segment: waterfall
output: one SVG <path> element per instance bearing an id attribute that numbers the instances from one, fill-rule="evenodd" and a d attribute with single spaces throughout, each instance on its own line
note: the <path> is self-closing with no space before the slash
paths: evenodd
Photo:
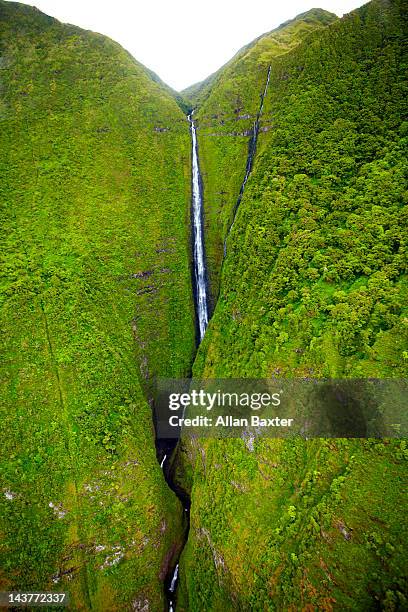
<path id="1" fill-rule="evenodd" d="M 196 313 L 200 343 L 203 338 L 208 325 L 209 311 L 208 307 L 207 274 L 205 259 L 203 219 L 204 215 L 203 208 L 202 185 L 198 157 L 198 149 L 196 128 L 192 112 L 188 117 L 192 140 L 192 202 L 191 209 L 193 264 L 194 274 L 193 283 Z M 163 446 L 163 453 L 160 465 L 164 473 L 167 482 L 183 504 L 185 516 L 184 520 L 186 525 L 185 542 L 187 539 L 190 522 L 190 500 L 187 494 L 174 481 L 171 474 L 171 453 L 174 449 L 175 443 L 171 449 L 167 446 Z M 176 612 L 176 595 L 179 573 L 179 564 L 177 563 L 173 571 L 168 573 L 165 582 L 165 591 L 167 599 L 169 612 Z"/>
<path id="2" fill-rule="evenodd" d="M 204 336 L 208 323 L 207 275 L 206 271 L 204 245 L 203 216 L 203 204 L 201 180 L 198 158 L 198 150 L 196 128 L 192 114 L 188 118 L 190 122 L 192 139 L 192 214 L 193 236 L 193 251 L 196 311 L 199 330 L 199 340 L 201 341 Z"/>
<path id="3" fill-rule="evenodd" d="M 194 293 L 196 314 L 199 332 L 199 341 L 203 340 L 208 324 L 209 317 L 207 273 L 205 259 L 203 218 L 204 219 L 202 184 L 199 165 L 196 127 L 193 117 L 193 111 L 188 117 L 192 140 L 192 206 L 191 210 L 192 226 L 193 259 L 194 277 Z M 268 90 L 271 68 L 269 67 L 266 83 L 263 91 L 260 95 L 261 101 L 257 116 L 253 126 L 252 134 L 248 146 L 248 154 L 245 175 L 238 198 L 233 211 L 233 219 L 228 232 L 227 238 L 234 222 L 236 212 L 242 198 L 246 183 L 252 170 L 253 160 L 255 155 L 261 115 L 263 111 L 264 100 Z M 164 453 L 160 465 L 165 474 L 166 480 L 182 502 L 187 519 L 187 535 L 189 527 L 189 521 L 190 501 L 185 494 L 174 482 L 169 475 L 169 469 L 165 467 L 169 462 L 165 463 L 168 455 Z M 177 563 L 172 573 L 167 575 L 166 590 L 169 612 L 176 612 L 176 601 L 175 597 L 177 588 L 179 571 L 179 564 Z M 226 254 L 226 240 L 224 246 L 224 257 Z"/>
<path id="4" fill-rule="evenodd" d="M 177 564 L 175 568 L 173 576 L 171 582 L 170 589 L 169 589 L 171 593 L 175 593 L 173 592 L 175 591 L 178 578 L 178 573 L 179 565 Z"/>

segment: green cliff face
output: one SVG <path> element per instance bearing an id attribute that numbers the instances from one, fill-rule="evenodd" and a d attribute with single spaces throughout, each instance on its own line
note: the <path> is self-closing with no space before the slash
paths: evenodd
<path id="1" fill-rule="evenodd" d="M 128 609 L 132 602 L 135 609 L 160 609 L 162 605 L 162 580 L 168 564 L 181 542 L 181 505 L 165 484 L 155 456 L 151 409 L 147 402 L 153 375 L 179 376 L 188 373 L 194 349 L 194 323 L 189 261 L 190 142 L 187 120 L 168 90 L 117 44 L 103 36 L 60 23 L 28 6 L 0 1 L 0 125 L 3 275 L 2 280 L 2 338 L 3 342 L 2 447 L 4 474 L 0 498 L 2 522 L 1 589 L 57 589 L 70 591 L 74 609 Z"/>
<path id="2" fill-rule="evenodd" d="M 406 299 L 404 223 L 406 196 L 404 165 L 407 132 L 406 113 L 405 51 L 402 42 L 405 31 L 404 15 L 398 3 L 374 2 L 310 36 L 292 52 L 270 60 L 271 76 L 263 112 L 254 167 L 227 243 L 227 254 L 223 266 L 222 289 L 209 333 L 200 348 L 195 368 L 200 375 L 244 376 L 282 374 L 338 377 L 401 376 L 406 372 L 403 348 L 405 324 L 403 309 Z M 216 140 L 233 147 L 234 137 L 210 140 L 201 135 L 199 144 L 202 157 Z M 225 208 L 218 203 L 219 215 L 227 215 L 238 194 L 238 185 Z M 208 212 L 208 232 L 210 244 L 219 230 Z M 204 176 L 205 193 L 214 189 L 208 174 Z M 240 168 L 235 172 L 243 178 L 245 163 L 237 158 Z M 263 83 L 251 92 L 254 99 L 263 89 Z M 220 166 L 216 180 L 221 181 L 224 175 Z M 229 224 L 222 231 L 221 238 L 225 238 Z M 231 101 L 230 116 L 235 105 Z"/>
<path id="3" fill-rule="evenodd" d="M 404 234 L 406 223 L 406 65 L 403 41 L 407 34 L 405 6 L 402 2 L 375 1 L 288 47 L 282 55 L 256 45 L 250 46 L 251 62 L 239 58 L 211 81 L 197 111 L 206 209 L 206 241 L 214 295 L 220 278 L 219 300 L 192 370 L 197 377 L 406 377 L 406 257 Z M 398 609 L 407 607 L 407 586 L 403 569 L 407 558 L 405 508 L 407 478 L 405 441 L 318 440 L 289 442 L 256 439 L 252 447 L 241 440 L 185 443 L 179 457 L 192 493 L 191 531 L 183 557 L 179 600 L 181 609 L 205 610 Z M 247 138 L 234 135 L 242 117 L 256 113 L 269 64 L 271 71 L 254 166 L 227 242 L 227 254 L 220 272 L 222 248 L 245 169 Z"/>

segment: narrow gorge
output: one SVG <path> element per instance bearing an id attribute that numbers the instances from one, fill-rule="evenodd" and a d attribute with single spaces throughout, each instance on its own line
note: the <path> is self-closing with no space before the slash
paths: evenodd
<path id="1" fill-rule="evenodd" d="M 198 342 L 198 347 L 203 338 L 209 321 L 208 280 L 205 253 L 203 184 L 200 168 L 196 126 L 194 120 L 194 110 L 188 116 L 191 135 L 191 217 L 193 284 Z M 175 482 L 173 476 L 175 468 L 172 464 L 177 445 L 177 440 L 160 440 L 156 439 L 156 445 L 158 453 L 158 459 L 170 489 L 176 493 L 183 506 L 183 521 L 185 525 L 185 541 L 188 537 L 191 500 L 187 493 Z M 269 65 L 264 89 L 260 94 L 260 104 L 248 142 L 248 157 L 246 163 L 245 172 L 238 198 L 233 210 L 233 217 L 224 242 L 224 258 L 226 255 L 226 242 L 233 225 L 238 208 L 243 196 L 246 184 L 253 166 L 256 150 L 261 118 L 269 84 L 271 67 Z M 169 612 L 174 612 L 176 608 L 176 594 L 179 571 L 179 559 L 165 579 L 165 589 L 169 606 Z"/>

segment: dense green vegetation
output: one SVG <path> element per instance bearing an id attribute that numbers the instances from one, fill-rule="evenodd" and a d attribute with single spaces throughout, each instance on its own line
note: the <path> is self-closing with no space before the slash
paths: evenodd
<path id="1" fill-rule="evenodd" d="M 194 321 L 189 262 L 190 143 L 187 119 L 169 92 L 117 44 L 102 36 L 60 23 L 28 6 L 0 1 L 1 123 L 0 127 L 2 280 L 2 443 L 3 479 L 0 492 L 2 545 L 1 552 L 1 589 L 69 589 L 75 609 L 128 609 L 132 601 L 134 609 L 163 607 L 162 582 L 168 563 L 181 543 L 181 506 L 165 484 L 155 456 L 149 397 L 152 377 L 158 374 L 173 376 L 188 374 L 194 349 Z"/>
<path id="2" fill-rule="evenodd" d="M 407 604 L 407 586 L 405 573 L 407 528 L 404 513 L 407 478 L 405 466 L 408 457 L 405 442 L 391 444 L 372 441 L 319 440 L 290 442 L 257 439 L 252 453 L 242 440 L 217 441 L 209 440 L 190 450 L 189 460 L 194 466 L 191 525 L 188 543 L 182 555 L 182 578 L 179 590 L 179 610 L 312 610 L 369 610 L 374 609 L 403 610 Z"/>
<path id="3" fill-rule="evenodd" d="M 407 35 L 405 2 L 376 0 L 349 15 L 310 34 L 294 48 L 279 56 L 252 48 L 254 62 L 266 76 L 265 66 L 271 64 L 271 80 L 264 110 L 256 160 L 228 242 L 227 256 L 222 267 L 219 300 L 192 370 L 197 377 L 406 377 L 407 316 L 406 243 L 407 58 L 403 42 Z M 191 531 L 183 556 L 179 599 L 181 609 L 207 610 L 212 609 L 297 610 L 301 609 L 402 610 L 408 606 L 408 590 L 404 572 L 406 561 L 407 454 L 405 441 L 267 441 L 257 438 L 252 450 L 243 440 L 184 442 L 179 461 L 179 477 L 190 487 L 192 496 Z M 212 139 L 202 131 L 199 141 L 206 198 L 207 238 L 213 280 L 220 273 L 215 244 L 221 245 L 245 169 L 245 146 L 216 126 Z M 211 82 L 211 92 L 196 115 L 200 117 L 211 99 L 229 119 L 240 105 L 240 115 L 253 114 L 262 89 L 262 78 L 255 82 L 253 65 L 247 73 L 238 59 L 235 69 L 241 82 L 240 95 L 254 102 L 239 104 L 231 76 Z"/>
<path id="4" fill-rule="evenodd" d="M 228 376 L 272 375 L 276 368 L 301 375 L 313 369 L 314 375 L 337 376 L 397 376 L 405 373 L 406 322 L 403 309 L 406 303 L 406 257 L 404 233 L 406 225 L 406 178 L 405 161 L 407 141 L 406 106 L 406 59 L 402 43 L 404 22 L 398 13 L 398 4 L 390 5 L 376 2 L 368 5 L 322 31 L 311 35 L 298 49 L 272 61 L 271 82 L 265 104 L 265 115 L 272 117 L 272 129 L 259 135 L 257 160 L 228 243 L 228 254 L 223 267 L 223 287 L 209 333 L 201 347 L 196 366 L 198 373 Z M 201 139 L 201 153 L 205 156 L 206 140 Z M 210 227 L 209 234 L 219 229 Z"/>

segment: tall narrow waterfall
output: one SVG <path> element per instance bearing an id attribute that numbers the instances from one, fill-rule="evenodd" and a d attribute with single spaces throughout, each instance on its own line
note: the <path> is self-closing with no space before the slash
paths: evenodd
<path id="1" fill-rule="evenodd" d="M 200 342 L 204 336 L 208 323 L 207 276 L 206 271 L 204 245 L 203 216 L 203 204 L 201 180 L 198 159 L 198 151 L 196 129 L 192 114 L 188 117 L 191 125 L 192 145 L 192 212 L 193 234 L 193 251 L 195 286 L 195 292 L 196 310 L 199 329 Z"/>
<path id="2" fill-rule="evenodd" d="M 204 243 L 202 186 L 198 158 L 198 151 L 196 127 L 191 113 L 188 117 L 190 123 L 192 140 L 192 207 L 191 211 L 192 225 L 194 278 L 194 291 L 196 314 L 199 331 L 199 341 L 203 339 L 208 323 L 207 269 L 206 271 Z M 176 592 L 178 583 L 179 563 L 177 563 L 171 575 L 167 576 L 165 589 L 168 600 L 168 612 L 176 612 Z M 167 455 L 166 453 L 161 461 L 161 466 L 167 473 L 167 481 L 183 503 L 187 524 L 186 539 L 188 534 L 189 526 L 190 499 L 186 493 L 169 478 L 170 471 L 166 470 L 164 466 Z"/>

